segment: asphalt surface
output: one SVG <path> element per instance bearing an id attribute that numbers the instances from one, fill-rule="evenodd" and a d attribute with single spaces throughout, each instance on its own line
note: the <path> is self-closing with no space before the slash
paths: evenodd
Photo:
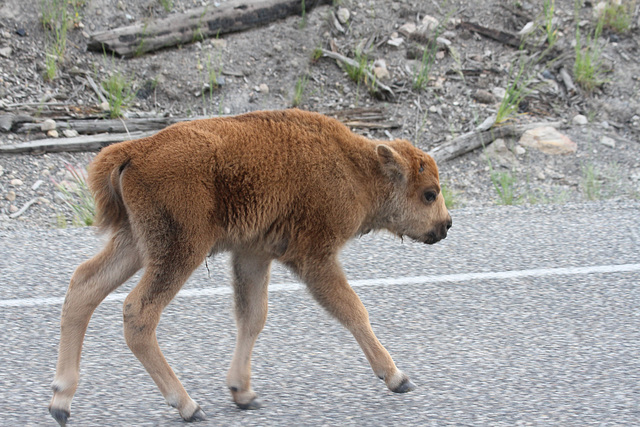
<path id="1" fill-rule="evenodd" d="M 277 265 L 272 273 L 269 320 L 254 349 L 253 384 L 266 406 L 259 411 L 236 410 L 224 385 L 235 337 L 232 314 L 227 257 L 220 256 L 198 269 L 164 314 L 157 332 L 162 349 L 190 394 L 205 410 L 209 419 L 200 425 L 232 426 L 347 425 L 371 426 L 386 425 L 546 425 L 569 426 L 602 425 L 640 425 L 640 202 L 605 202 L 583 205 L 452 210 L 453 226 L 446 240 L 430 247 L 380 234 L 366 236 L 348 245 L 341 257 L 345 270 L 369 311 L 374 329 L 401 369 L 410 375 L 418 389 L 405 395 L 394 395 L 374 376 L 354 339 L 312 301 L 297 280 Z M 57 350 L 59 313 L 68 279 L 79 262 L 95 254 L 101 242 L 89 229 L 39 230 L 0 231 L 0 425 L 57 425 L 47 412 Z M 96 426 L 183 425 L 177 411 L 167 406 L 149 376 L 127 348 L 122 334 L 121 301 L 135 281 L 130 281 L 99 307 L 91 321 L 84 345 L 80 385 L 72 406 L 70 426 Z"/>

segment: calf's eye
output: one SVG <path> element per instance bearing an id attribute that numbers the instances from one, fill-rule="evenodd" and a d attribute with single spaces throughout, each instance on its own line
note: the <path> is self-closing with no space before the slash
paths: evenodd
<path id="1" fill-rule="evenodd" d="M 424 194 L 425 200 L 430 203 L 435 201 L 437 197 L 437 195 L 435 192 L 431 191 L 426 191 Z"/>

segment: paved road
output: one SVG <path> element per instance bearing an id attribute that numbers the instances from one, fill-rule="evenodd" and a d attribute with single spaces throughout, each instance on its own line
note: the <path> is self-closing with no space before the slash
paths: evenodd
<path id="1" fill-rule="evenodd" d="M 570 426 L 599 425 L 640 425 L 640 203 L 623 202 L 558 207 L 463 209 L 452 212 L 454 224 L 448 239 L 432 247 L 400 241 L 383 234 L 363 237 L 345 249 L 342 258 L 347 273 L 370 313 L 374 329 L 401 369 L 409 373 L 419 389 L 406 395 L 391 394 L 373 374 L 352 337 L 317 307 L 295 279 L 278 267 L 273 274 L 269 320 L 255 348 L 253 382 L 267 406 L 263 410 L 242 413 L 232 405 L 224 383 L 234 341 L 227 262 L 223 256 L 209 262 L 209 270 L 199 269 L 164 314 L 158 333 L 165 354 L 194 398 L 208 414 L 206 425 L 252 426 L 291 425 L 547 425 Z M 69 276 L 79 261 L 94 254 L 100 241 L 86 229 L 39 231 L 0 231 L 0 425 L 56 425 L 47 412 L 58 337 L 59 309 Z M 128 350 L 122 336 L 121 302 L 132 281 L 96 310 L 85 343 L 80 386 L 72 407 L 71 426 L 182 425 L 177 412 L 165 405 L 153 382 Z"/>

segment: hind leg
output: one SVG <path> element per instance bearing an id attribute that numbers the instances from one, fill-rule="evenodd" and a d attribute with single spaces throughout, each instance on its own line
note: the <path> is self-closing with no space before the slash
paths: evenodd
<path id="1" fill-rule="evenodd" d="M 234 288 L 234 298 L 237 328 L 238 330 L 235 351 L 227 378 L 227 383 L 235 403 L 240 409 L 258 409 L 261 405 L 256 394 L 251 388 L 250 380 L 251 372 L 251 356 L 254 344 L 266 321 L 268 304 L 268 286 L 271 258 L 263 254 L 245 253 L 233 253 Z"/>
<path id="2" fill-rule="evenodd" d="M 143 365 L 158 387 L 169 405 L 177 408 L 182 418 L 187 421 L 205 420 L 205 415 L 196 402 L 192 400 L 162 354 L 156 338 L 156 329 L 162 311 L 174 297 L 193 271 L 205 257 L 208 248 L 198 251 L 187 243 L 181 242 L 170 246 L 162 256 L 156 257 L 146 267 L 145 273 L 139 283 L 125 300 L 123 310 L 125 339 L 130 349 Z"/>
<path id="3" fill-rule="evenodd" d="M 54 392 L 49 408 L 50 413 L 61 425 L 65 425 L 66 421 L 70 414 L 71 401 L 78 385 L 80 358 L 85 332 L 93 312 L 106 296 L 117 288 L 141 268 L 141 260 L 130 232 L 122 230 L 113 235 L 111 239 L 100 253 L 78 267 L 71 278 L 62 310 L 59 351 L 56 372 L 52 387 Z"/>

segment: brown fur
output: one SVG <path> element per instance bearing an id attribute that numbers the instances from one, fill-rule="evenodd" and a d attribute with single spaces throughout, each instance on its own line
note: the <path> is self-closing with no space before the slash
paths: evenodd
<path id="1" fill-rule="evenodd" d="M 429 244 L 444 238 L 452 223 L 440 191 L 437 166 L 432 158 L 403 140 L 378 142 L 356 135 L 339 122 L 319 114 L 290 110 L 178 123 L 148 138 L 116 144 L 103 149 L 90 166 L 89 184 L 96 201 L 98 226 L 111 232 L 111 239 L 102 252 L 79 266 L 71 280 L 62 312 L 60 349 L 50 412 L 62 424 L 66 422 L 77 383 L 82 340 L 93 309 L 109 294 L 140 268 L 146 268 L 142 280 L 124 301 L 124 321 L 126 342 L 153 378 L 169 404 L 176 407 L 185 420 L 201 420 L 205 413 L 192 401 L 161 354 L 154 333 L 162 311 L 209 252 L 232 251 L 235 307 L 238 330 L 236 349 L 227 380 L 234 402 L 243 409 L 260 406 L 250 386 L 250 358 L 253 345 L 266 320 L 268 279 L 271 261 L 275 259 L 287 266 L 303 280 L 316 300 L 354 334 L 375 372 L 395 392 L 409 391 L 414 386 L 396 366 L 371 330 L 366 310 L 347 282 L 337 260 L 338 252 L 350 238 L 381 228 Z"/>

